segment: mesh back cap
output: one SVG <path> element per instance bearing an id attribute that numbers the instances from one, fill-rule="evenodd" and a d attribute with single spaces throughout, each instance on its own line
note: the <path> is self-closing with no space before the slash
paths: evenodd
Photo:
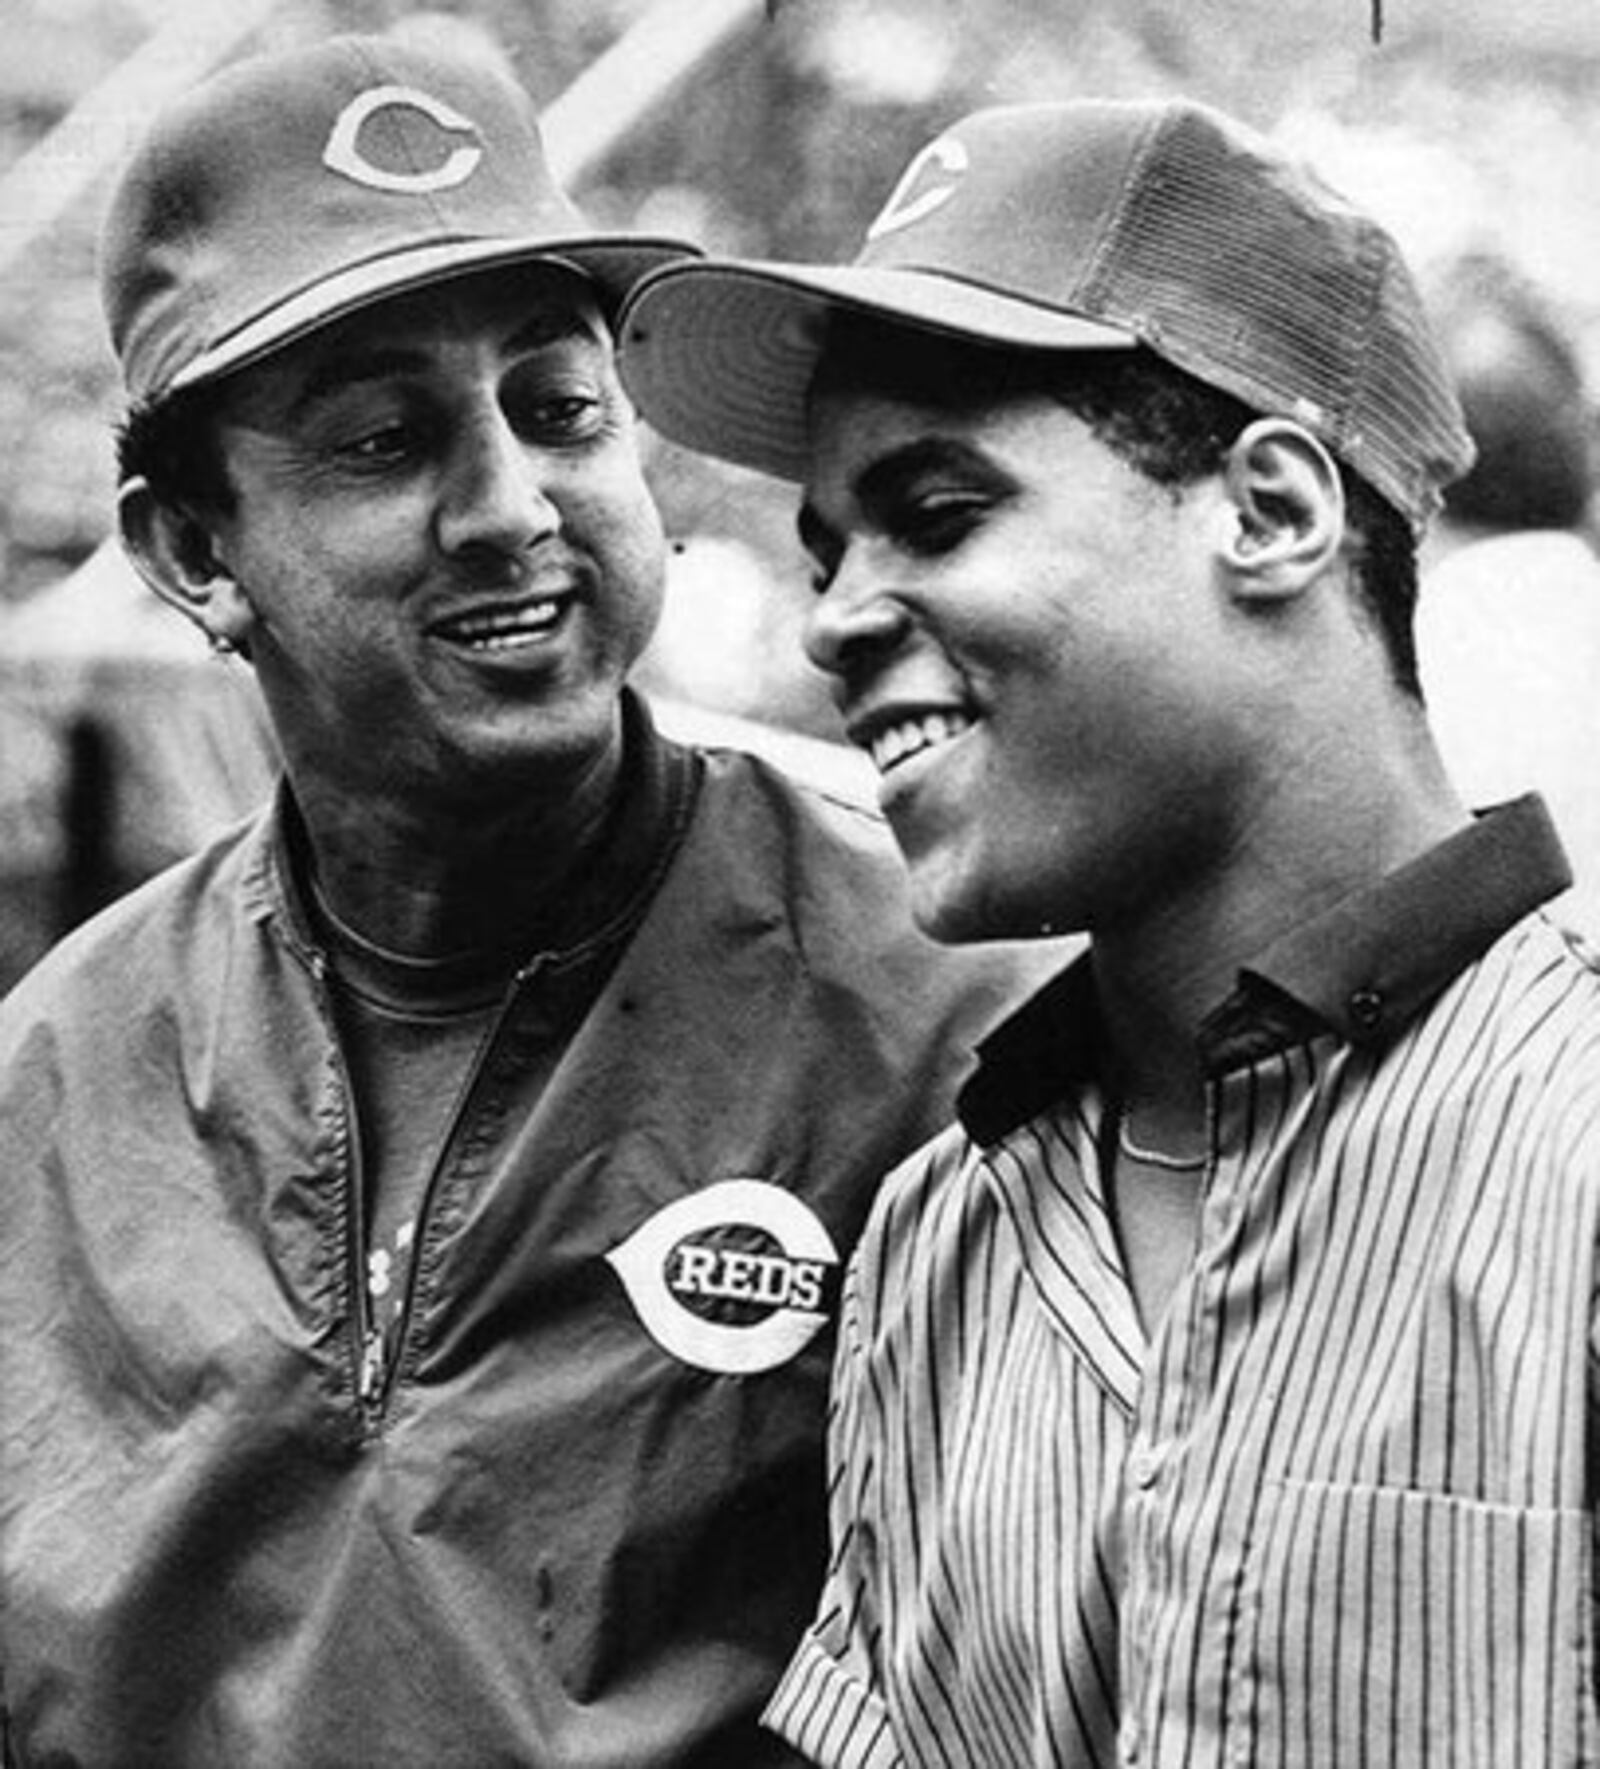
<path id="1" fill-rule="evenodd" d="M 1075 102 L 985 109 L 959 121 L 912 159 L 848 267 L 711 259 L 671 266 L 647 278 L 625 307 L 622 324 L 624 380 L 645 417 L 671 439 L 794 480 L 806 472 L 805 399 L 832 310 L 845 309 L 1026 352 L 1121 348 L 1140 344 L 1261 413 L 1297 419 L 1421 529 L 1438 505 L 1440 489 L 1470 465 L 1471 448 L 1447 370 L 1412 277 L 1389 233 L 1253 130 L 1193 101 Z"/>

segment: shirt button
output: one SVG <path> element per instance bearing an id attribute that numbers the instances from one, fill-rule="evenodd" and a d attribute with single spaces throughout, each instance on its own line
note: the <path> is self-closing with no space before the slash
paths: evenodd
<path id="1" fill-rule="evenodd" d="M 1142 1489 L 1148 1489 L 1156 1484 L 1160 1470 L 1160 1458 L 1153 1448 L 1143 1446 L 1132 1450 L 1128 1464 L 1129 1477 L 1134 1485 Z"/>
<path id="2" fill-rule="evenodd" d="M 1376 1029 L 1382 1020 L 1384 1003 L 1381 993 L 1373 988 L 1360 988 L 1351 993 L 1348 1002 L 1348 1009 L 1352 1022 L 1362 1031 L 1370 1032 Z"/>

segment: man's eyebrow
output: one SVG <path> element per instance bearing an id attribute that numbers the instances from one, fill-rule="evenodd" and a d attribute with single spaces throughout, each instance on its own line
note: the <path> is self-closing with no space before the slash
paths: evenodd
<path id="1" fill-rule="evenodd" d="M 983 472 L 986 477 L 993 477 L 997 469 L 987 455 L 964 438 L 936 435 L 920 437 L 872 460 L 850 484 L 854 502 L 873 519 L 881 522 L 910 483 L 926 473 L 955 469 Z M 812 556 L 823 557 L 829 544 L 836 544 L 836 532 L 809 500 L 803 500 L 796 519 L 800 542 Z"/>
<path id="2" fill-rule="evenodd" d="M 398 346 L 371 346 L 329 355 L 308 375 L 293 397 L 293 409 L 299 413 L 328 397 L 368 381 L 375 381 L 417 369 L 424 361 L 423 353 Z"/>
<path id="3" fill-rule="evenodd" d="M 427 351 L 418 347 L 380 342 L 369 345 L 357 343 L 351 349 L 331 353 L 310 373 L 294 399 L 295 409 L 302 410 L 331 395 L 370 381 L 426 369 L 431 361 Z M 506 338 L 501 348 L 507 357 L 528 355 L 567 342 L 587 343 L 599 349 L 602 343 L 593 326 L 586 324 L 582 316 L 567 310 L 537 313 L 523 323 Z"/>
<path id="4" fill-rule="evenodd" d="M 506 341 L 505 349 L 509 353 L 534 350 L 569 341 L 574 341 L 601 346 L 603 339 L 596 327 L 581 314 L 568 308 L 537 312 L 522 324 Z"/>
<path id="5" fill-rule="evenodd" d="M 909 483 L 924 474 L 954 469 L 994 471 L 985 454 L 964 438 L 936 434 L 922 436 L 873 460 L 857 477 L 853 485 L 854 495 L 861 507 L 877 515 L 903 493 Z"/>

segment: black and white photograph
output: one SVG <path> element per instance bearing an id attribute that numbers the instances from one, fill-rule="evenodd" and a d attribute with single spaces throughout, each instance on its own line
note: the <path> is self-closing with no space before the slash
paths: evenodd
<path id="1" fill-rule="evenodd" d="M 0 1767 L 67 1769 L 1568 1769 L 1600 1759 L 1600 7 L 1571 0 L 0 0 Z"/>

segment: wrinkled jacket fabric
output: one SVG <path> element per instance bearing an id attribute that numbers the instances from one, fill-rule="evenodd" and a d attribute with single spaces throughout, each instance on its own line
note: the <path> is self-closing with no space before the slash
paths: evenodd
<path id="1" fill-rule="evenodd" d="M 284 1769 L 377 1765 L 722 1765 L 734 1769 L 790 1760 L 753 1722 L 816 1599 L 826 1545 L 821 1454 L 837 1265 L 827 1268 L 826 1326 L 776 1366 L 735 1373 L 686 1361 L 659 1342 L 610 1255 L 670 1205 L 723 1180 L 754 1180 L 797 1196 L 846 1258 L 879 1175 L 940 1123 L 972 1039 L 1018 991 L 1012 957 L 944 954 L 908 928 L 899 865 L 876 819 L 795 786 L 747 757 L 671 752 L 699 795 L 642 922 L 539 1097 L 519 1100 L 518 1013 L 539 988 L 538 964 L 513 994 L 476 1081 L 458 1146 L 419 1223 L 413 1312 L 386 1386 L 362 1399 L 352 1113 L 322 965 L 286 881 L 283 805 L 125 900 L 62 946 L 0 1008 L 0 1669 L 14 1763 Z M 696 1242 L 752 1249 L 733 1301 L 655 1294 L 667 1312 L 700 1309 L 739 1340 L 770 1322 L 783 1241 L 732 1220 Z"/>

